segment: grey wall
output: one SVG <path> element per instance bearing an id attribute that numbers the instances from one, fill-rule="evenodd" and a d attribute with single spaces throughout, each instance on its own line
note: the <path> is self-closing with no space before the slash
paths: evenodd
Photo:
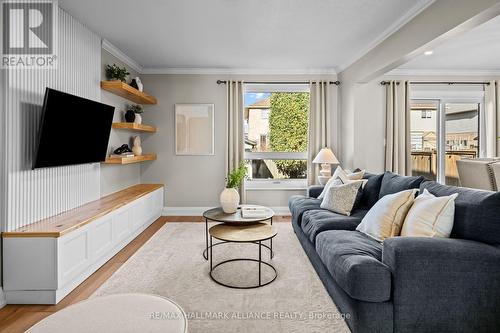
<path id="1" fill-rule="evenodd" d="M 218 77 L 207 75 L 203 76 L 193 75 L 143 75 L 144 90 L 158 99 L 158 104 L 149 108 L 143 115 L 143 122 L 159 127 L 157 133 L 143 136 L 143 152 L 157 152 L 157 161 L 141 163 L 142 183 L 159 182 L 166 184 L 165 198 L 166 206 L 179 207 L 204 207 L 217 205 L 219 194 L 224 186 L 225 168 L 224 159 L 225 150 L 226 116 L 226 99 L 225 86 L 215 84 Z M 174 107 L 175 103 L 215 103 L 215 156 L 176 156 L 174 146 Z"/>
<path id="2" fill-rule="evenodd" d="M 144 90 L 158 98 L 158 105 L 150 107 L 143 115 L 144 122 L 158 126 L 158 132 L 143 137 L 143 151 L 148 152 L 155 152 L 159 155 L 156 161 L 141 164 L 141 182 L 160 182 L 166 184 L 165 199 L 165 207 L 207 207 L 218 205 L 219 195 L 224 187 L 225 167 L 226 105 L 226 85 L 217 85 L 217 79 L 228 79 L 228 75 L 143 75 Z M 174 107 L 175 103 L 215 103 L 215 156 L 176 156 L 174 148 Z M 274 207 L 280 207 L 287 206 L 287 200 L 290 195 L 298 193 L 304 193 L 304 191 L 267 191 L 259 190 L 249 192 L 247 202 L 252 203 L 259 203 Z M 322 79 L 336 80 L 336 76 L 265 76 L 241 75 L 230 78 L 248 81 L 274 81 Z M 336 118 L 337 110 L 336 105 L 332 109 L 333 114 L 332 123 Z M 334 128 L 333 147 L 337 144 L 335 134 L 339 132 Z M 334 87 L 332 101 L 337 101 L 336 90 Z"/>
<path id="3" fill-rule="evenodd" d="M 100 183 L 102 196 L 115 192 L 129 186 L 140 183 L 140 164 L 130 164 L 128 165 L 101 165 L 101 176 Z M 120 122 L 124 121 L 123 115 L 128 104 L 134 104 L 128 100 L 101 89 L 101 102 L 115 107 L 115 110 L 113 122 Z M 137 132 L 133 132 L 125 130 L 120 130 L 112 129 L 109 140 L 108 153 L 110 153 L 115 149 L 125 143 L 132 147 L 131 138 L 136 135 L 141 135 Z M 130 82 L 131 78 L 139 76 L 137 72 L 114 56 L 103 49 L 101 55 L 101 79 L 106 81 L 105 68 L 107 64 L 115 64 L 121 67 L 126 67 L 130 74 L 126 82 Z"/>

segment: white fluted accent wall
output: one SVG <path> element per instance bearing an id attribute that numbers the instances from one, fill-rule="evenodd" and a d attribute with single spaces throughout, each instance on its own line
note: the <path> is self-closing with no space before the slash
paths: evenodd
<path id="1" fill-rule="evenodd" d="M 45 88 L 49 87 L 94 100 L 100 100 L 101 39 L 67 13 L 59 8 L 58 61 L 58 68 L 54 70 L 10 70 L 7 74 L 7 83 L 5 98 L 5 134 L 6 186 L 7 190 L 6 207 L 7 222 L 3 227 L 8 230 L 12 230 L 81 205 L 100 197 L 100 164 L 90 164 L 31 170 Z M 92 119 L 87 119 L 83 113 L 80 120 L 89 126 L 89 135 L 92 135 Z M 86 147 L 75 147 L 76 153 Z M 74 153 L 61 151 L 61 155 Z M 72 112 L 70 104 L 67 111 Z M 67 139 L 61 136 L 61 140 Z"/>

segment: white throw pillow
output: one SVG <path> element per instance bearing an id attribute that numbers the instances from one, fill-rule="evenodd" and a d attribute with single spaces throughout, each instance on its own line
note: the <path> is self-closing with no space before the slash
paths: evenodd
<path id="1" fill-rule="evenodd" d="M 383 197 L 370 209 L 356 229 L 361 232 L 381 242 L 386 238 L 390 237 L 399 236 L 403 222 L 407 214 L 415 199 L 415 196 L 419 189 L 411 189 L 391 194 Z"/>
<path id="2" fill-rule="evenodd" d="M 401 236 L 420 237 L 442 237 L 447 238 L 450 236 L 454 223 L 455 199 L 458 195 L 458 193 L 448 196 L 436 197 L 426 189 L 423 193 L 416 198 L 413 205 L 409 211 L 404 222 L 401 232 Z"/>
<path id="3" fill-rule="evenodd" d="M 357 195 L 362 183 L 360 181 L 356 181 L 347 184 L 343 184 L 338 186 L 331 186 L 322 201 L 320 207 L 340 214 L 349 216 L 350 215 L 356 199 Z"/>
<path id="4" fill-rule="evenodd" d="M 318 197 L 318 199 L 323 199 L 326 194 L 331 186 L 338 186 L 342 184 L 346 184 L 352 181 L 360 180 L 364 177 L 365 169 L 358 172 L 352 173 L 346 173 L 339 165 L 332 176 L 325 185 L 324 189 Z M 364 182 L 363 185 L 364 187 Z"/>

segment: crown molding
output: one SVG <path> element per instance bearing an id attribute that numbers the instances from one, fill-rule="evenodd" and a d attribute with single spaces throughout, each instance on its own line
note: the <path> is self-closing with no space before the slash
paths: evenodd
<path id="1" fill-rule="evenodd" d="M 102 39 L 102 48 L 117 58 L 124 63 L 129 66 L 140 74 L 144 73 L 143 72 L 143 67 L 138 63 L 134 60 L 128 56 L 115 46 L 105 39 Z"/>
<path id="2" fill-rule="evenodd" d="M 335 75 L 338 73 L 332 68 L 302 69 L 275 69 L 241 68 L 144 68 L 141 74 L 180 74 L 184 75 L 188 74 L 195 75 L 248 75 Z"/>
<path id="3" fill-rule="evenodd" d="M 410 21 L 426 9 L 437 0 L 419 0 L 406 14 L 402 16 L 391 25 L 385 30 L 376 38 L 368 45 L 360 51 L 348 61 L 341 65 L 335 68 L 337 73 L 339 73 L 343 71 L 359 60 L 365 55 L 385 40 L 390 36 L 399 30 Z"/>
<path id="4" fill-rule="evenodd" d="M 488 70 L 466 69 L 394 69 L 383 76 L 437 76 L 441 77 L 446 76 L 455 77 L 460 76 L 469 77 L 481 77 L 500 76 L 500 70 Z"/>

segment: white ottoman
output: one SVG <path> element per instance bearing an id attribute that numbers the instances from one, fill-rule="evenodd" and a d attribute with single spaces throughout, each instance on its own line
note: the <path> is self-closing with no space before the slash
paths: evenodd
<path id="1" fill-rule="evenodd" d="M 139 294 L 118 294 L 101 297 L 97 297 L 80 302 L 63 309 L 53 314 L 31 327 L 27 332 L 32 333 L 57 333 L 61 332 L 82 333 L 94 332 L 125 333 L 147 332 L 152 333 L 187 333 L 187 316 L 181 307 L 169 299 L 157 295 Z"/>

